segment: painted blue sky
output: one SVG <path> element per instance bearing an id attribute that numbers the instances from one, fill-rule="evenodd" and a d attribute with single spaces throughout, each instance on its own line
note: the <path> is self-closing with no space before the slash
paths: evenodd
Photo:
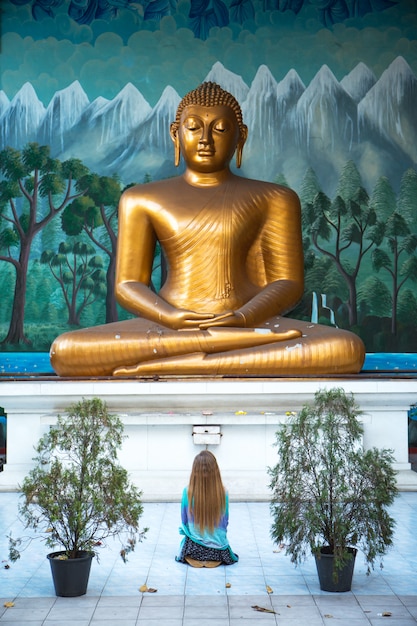
<path id="1" fill-rule="evenodd" d="M 227 26 L 213 28 L 206 39 L 196 38 L 190 18 L 190 0 L 170 2 L 170 14 L 157 21 L 143 19 L 147 4 L 129 2 L 110 19 L 95 19 L 88 23 L 79 23 L 69 16 L 69 0 L 53 0 L 53 17 L 42 15 L 34 19 L 32 9 L 33 0 L 4 0 L 2 6 L 1 88 L 10 100 L 26 81 L 33 85 L 39 98 L 47 105 L 55 92 L 79 80 L 90 100 L 100 96 L 112 99 L 129 82 L 136 86 L 153 107 L 167 84 L 172 85 L 181 96 L 203 80 L 215 62 L 219 61 L 228 69 L 240 75 L 249 86 L 261 64 L 266 64 L 277 80 L 281 80 L 292 67 L 307 85 L 323 64 L 327 64 L 339 81 L 362 60 L 378 77 L 396 57 L 403 56 L 417 74 L 417 1 L 402 0 L 381 11 L 381 0 L 366 3 L 380 9 L 360 17 L 352 17 L 325 26 L 320 13 L 313 0 L 303 5 L 298 12 L 260 9 L 261 4 L 247 0 L 254 8 L 253 17 L 243 16 L 241 24 L 230 19 Z M 338 4 L 345 7 L 347 0 Z"/>

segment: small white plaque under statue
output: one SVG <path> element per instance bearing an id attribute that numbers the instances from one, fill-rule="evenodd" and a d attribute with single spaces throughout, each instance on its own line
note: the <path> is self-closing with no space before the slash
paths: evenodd
<path id="1" fill-rule="evenodd" d="M 194 444 L 199 445 L 216 445 L 220 444 L 222 434 L 220 425 L 194 425 L 192 435 Z"/>

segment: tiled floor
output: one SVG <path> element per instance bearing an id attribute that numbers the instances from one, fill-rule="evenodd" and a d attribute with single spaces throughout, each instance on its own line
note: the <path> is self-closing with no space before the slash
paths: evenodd
<path id="1" fill-rule="evenodd" d="M 17 563 L 7 569 L 7 534 L 21 535 L 17 514 L 18 494 L 0 493 L 0 560 L 4 560 L 0 572 L 0 626 L 250 626 L 254 625 L 305 626 L 366 626 L 386 623 L 395 626 L 409 626 L 417 624 L 417 493 L 401 493 L 392 509 L 397 522 L 395 544 L 384 560 L 384 568 L 366 576 L 364 563 L 359 552 L 356 563 L 352 592 L 335 594 L 320 591 L 313 559 L 309 558 L 302 567 L 294 568 L 285 553 L 276 549 L 269 538 L 270 520 L 268 503 L 230 503 L 229 539 L 233 548 L 240 556 L 240 562 L 232 566 L 197 570 L 175 562 L 174 558 L 179 545 L 179 503 L 144 503 L 143 525 L 150 528 L 147 538 L 124 565 L 119 558 L 116 544 L 101 549 L 99 563 L 93 562 L 87 595 L 79 598 L 55 598 L 48 562 L 45 557 L 47 550 L 39 541 L 32 542 Z M 138 588 L 144 583 L 156 593 L 141 593 Z M 6 602 L 11 602 L 15 605 L 6 609 Z"/>

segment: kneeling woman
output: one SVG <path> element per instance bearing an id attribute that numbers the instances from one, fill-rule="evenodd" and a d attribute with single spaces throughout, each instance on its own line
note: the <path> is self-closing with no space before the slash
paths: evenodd
<path id="1" fill-rule="evenodd" d="M 181 509 L 182 524 L 180 528 L 180 534 L 184 535 L 180 548 L 180 553 L 175 560 L 197 567 L 216 567 L 221 564 L 228 565 L 238 562 L 238 556 L 232 550 L 227 539 L 228 513 L 228 495 L 223 485 L 216 458 L 210 451 L 203 451 L 195 457 L 188 487 L 183 490 Z"/>

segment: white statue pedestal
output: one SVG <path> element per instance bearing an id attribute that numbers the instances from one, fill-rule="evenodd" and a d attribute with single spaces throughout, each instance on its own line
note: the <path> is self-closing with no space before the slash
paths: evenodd
<path id="1" fill-rule="evenodd" d="M 69 405 L 84 398 L 99 397 L 106 402 L 111 412 L 119 415 L 124 420 L 126 438 L 119 460 L 129 471 L 133 480 L 143 492 L 143 499 L 149 501 L 168 501 L 180 499 L 182 488 L 186 485 L 195 454 L 207 447 L 215 453 L 231 498 L 235 500 L 266 500 L 270 498 L 267 467 L 276 464 L 275 433 L 280 424 L 286 420 L 286 412 L 299 410 L 304 403 L 313 400 L 316 390 L 337 387 L 353 393 L 363 412 L 364 447 L 393 448 L 400 490 L 417 490 L 417 473 L 412 472 L 408 457 L 408 409 L 417 399 L 417 379 L 362 377 L 343 378 L 211 379 L 170 379 L 157 381 L 129 380 L 25 380 L 14 382 L 4 381 L 1 386 L 1 403 L 7 415 L 7 462 L 0 474 L 0 491 L 15 490 L 33 464 L 34 448 L 39 438 L 59 413 L 64 414 Z"/>

